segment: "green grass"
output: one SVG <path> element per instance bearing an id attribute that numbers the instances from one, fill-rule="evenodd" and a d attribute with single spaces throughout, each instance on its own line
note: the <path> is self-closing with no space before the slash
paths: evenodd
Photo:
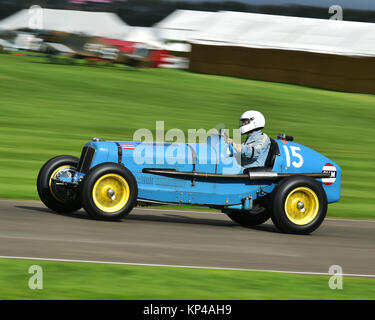
<path id="1" fill-rule="evenodd" d="M 105 264 L 1 259 L 0 260 L 0 299 L 102 299 L 132 299 L 139 300 L 148 299 L 152 300 L 161 299 L 165 300 L 192 299 L 196 300 L 211 299 L 248 300 L 253 299 L 313 300 L 318 299 L 375 299 L 375 279 L 344 277 L 342 290 L 331 290 L 328 285 L 329 276 L 301 275 L 252 271 L 241 271 L 206 269 L 194 269 L 167 267 L 130 266 Z M 28 286 L 29 280 L 32 275 L 27 272 L 32 265 L 37 265 L 43 268 L 43 290 L 31 290 Z"/>
<path id="2" fill-rule="evenodd" d="M 340 202 L 329 207 L 328 216 L 363 218 L 375 218 L 375 197 L 373 189 L 375 178 L 375 149 L 373 143 L 375 132 L 375 96 L 337 92 L 290 85 L 192 73 L 186 71 L 151 69 L 136 70 L 124 67 L 97 67 L 81 65 L 47 64 L 44 58 L 6 55 L 1 54 L 0 62 L 0 198 L 17 199 L 38 199 L 35 184 L 38 171 L 44 162 L 55 155 L 68 154 L 79 156 L 83 144 L 94 136 L 110 140 L 131 140 L 135 130 L 141 128 L 155 129 L 155 120 L 165 120 L 165 130 L 173 128 L 199 128 L 210 129 L 223 121 L 229 129 L 238 126 L 238 117 L 244 110 L 252 108 L 261 110 L 267 118 L 266 132 L 274 138 L 280 131 L 294 136 L 297 141 L 326 155 L 343 168 L 342 197 Z"/>

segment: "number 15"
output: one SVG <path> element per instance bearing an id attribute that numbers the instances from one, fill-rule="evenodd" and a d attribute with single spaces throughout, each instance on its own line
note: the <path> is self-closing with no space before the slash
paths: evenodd
<path id="1" fill-rule="evenodd" d="M 293 158 L 294 157 L 298 159 L 298 162 L 294 161 L 293 160 L 292 164 L 295 168 L 299 168 L 303 166 L 304 160 L 302 156 L 298 151 L 300 152 L 301 151 L 300 147 L 292 146 L 290 148 Z M 286 157 L 286 161 L 287 167 L 290 167 L 291 165 L 291 160 L 290 153 L 288 147 L 284 145 L 283 147 L 285 151 Z"/>

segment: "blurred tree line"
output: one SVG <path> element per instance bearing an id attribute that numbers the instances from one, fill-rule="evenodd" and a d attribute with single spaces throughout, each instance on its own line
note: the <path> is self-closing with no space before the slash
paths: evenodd
<path id="1" fill-rule="evenodd" d="M 150 26 L 158 22 L 177 9 L 183 9 L 207 11 L 217 11 L 222 10 L 257 13 L 317 18 L 327 19 L 331 16 L 328 12 L 328 7 L 319 7 L 299 5 L 253 5 L 236 1 L 214 2 L 216 1 L 204 2 L 196 2 L 167 0 L 115 0 L 111 3 L 107 3 L 89 2 L 80 4 L 72 3 L 67 0 L 0 0 L 0 20 L 16 12 L 21 9 L 28 8 L 32 5 L 39 5 L 46 8 L 65 9 L 96 11 L 107 11 L 117 13 L 124 21 L 130 25 L 139 26 Z M 344 8 L 344 20 L 352 21 L 375 22 L 375 11 L 357 10 Z"/>

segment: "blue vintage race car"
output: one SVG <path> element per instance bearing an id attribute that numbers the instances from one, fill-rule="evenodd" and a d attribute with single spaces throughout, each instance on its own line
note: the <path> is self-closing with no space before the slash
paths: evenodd
<path id="1" fill-rule="evenodd" d="M 183 204 L 206 206 L 220 210 L 234 221 L 245 227 L 258 225 L 271 218 L 274 224 L 283 232 L 301 234 L 307 234 L 317 229 L 325 218 L 328 203 L 338 202 L 340 198 L 341 168 L 328 158 L 309 148 L 294 142 L 292 138 L 282 135 L 275 139 L 271 139 L 271 147 L 264 167 L 243 170 L 238 156 L 223 134 L 212 134 L 203 144 L 120 141 L 105 141 L 95 138 L 84 146 L 80 159 L 67 155 L 54 157 L 43 165 L 38 175 L 37 186 L 40 198 L 45 205 L 56 212 L 73 212 L 83 207 L 92 218 L 111 220 L 123 218 L 137 205 Z"/>

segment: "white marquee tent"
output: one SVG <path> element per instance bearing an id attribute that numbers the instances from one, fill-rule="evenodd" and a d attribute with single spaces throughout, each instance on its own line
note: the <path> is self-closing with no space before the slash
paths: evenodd
<path id="1" fill-rule="evenodd" d="M 332 20 L 309 18 L 223 11 L 217 12 L 211 12 L 187 10 L 177 10 L 154 26 L 163 40 L 183 41 L 195 43 L 218 45 L 226 45 L 259 48 L 268 48 L 348 55 L 375 56 L 375 23 L 370 23 Z"/>
<path id="2" fill-rule="evenodd" d="M 125 35 L 129 32 L 129 26 L 114 13 L 102 12 L 96 12 L 69 10 L 47 9 L 42 9 L 36 10 L 32 10 L 24 9 L 0 21 L 0 29 L 7 30 L 14 30 L 24 28 L 29 28 L 35 26 L 39 29 L 59 31 L 71 33 L 84 33 L 93 36 L 99 36 L 117 39 L 123 39 Z"/>
<path id="3" fill-rule="evenodd" d="M 269 48 L 291 50 L 296 50 L 334 54 L 349 55 L 375 56 L 375 24 L 371 23 L 331 20 L 260 14 L 232 12 L 223 12 L 216 13 L 215 19 L 211 19 L 210 24 L 205 27 L 199 34 L 195 33 L 193 42 L 205 44 L 222 45 L 227 45 L 258 48 Z"/>
<path id="4" fill-rule="evenodd" d="M 205 30 L 209 26 L 210 22 L 217 14 L 217 12 L 196 11 L 190 10 L 176 10 L 164 19 L 154 25 L 154 27 L 159 36 L 163 39 L 166 40 L 186 42 L 195 39 L 195 34 L 200 31 Z"/>
<path id="5" fill-rule="evenodd" d="M 135 42 L 143 43 L 153 47 L 161 48 L 165 46 L 164 45 L 162 41 L 157 35 L 154 28 L 148 27 L 129 27 L 129 31 L 128 32 L 122 39 L 122 40 Z"/>

